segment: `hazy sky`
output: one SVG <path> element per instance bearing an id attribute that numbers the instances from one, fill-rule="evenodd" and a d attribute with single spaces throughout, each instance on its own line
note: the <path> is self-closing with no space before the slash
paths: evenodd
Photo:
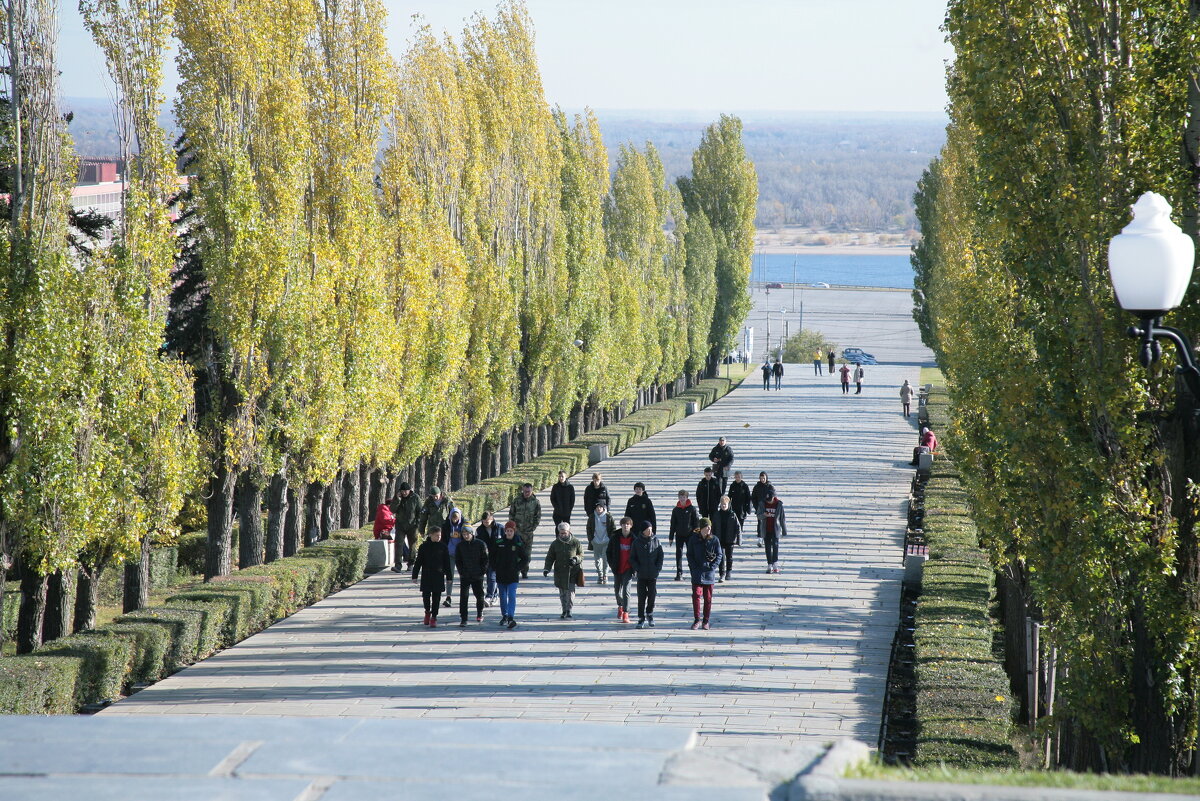
<path id="1" fill-rule="evenodd" d="M 945 107 L 944 64 L 952 55 L 940 30 L 946 0 L 526 0 L 537 34 L 539 59 L 549 101 L 570 108 L 726 111 L 863 111 L 940 112 Z M 110 94 L 102 59 L 82 27 L 75 1 L 60 0 L 62 29 L 60 44 L 63 91 L 66 96 L 104 97 Z M 411 15 L 422 14 L 434 28 L 460 32 L 465 19 L 478 10 L 492 12 L 493 0 L 386 0 L 393 55 L 402 53 L 412 28 Z"/>

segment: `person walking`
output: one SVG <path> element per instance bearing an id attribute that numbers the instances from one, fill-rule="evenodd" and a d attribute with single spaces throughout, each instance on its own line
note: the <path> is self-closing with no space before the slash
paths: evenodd
<path id="1" fill-rule="evenodd" d="M 447 581 L 450 577 L 452 568 L 448 550 L 446 544 L 442 542 L 442 529 L 431 525 L 427 531 L 426 538 L 421 544 L 413 560 L 412 581 L 419 581 L 425 612 L 424 624 L 430 627 L 435 627 L 443 593 L 447 591 Z"/>
<path id="2" fill-rule="evenodd" d="M 772 374 L 772 367 L 768 358 L 762 365 L 761 369 L 763 380 L 763 389 L 769 391 L 770 387 L 770 382 Z"/>
<path id="3" fill-rule="evenodd" d="M 476 539 L 474 530 L 468 526 L 464 529 L 456 553 L 455 562 L 459 577 L 459 597 L 460 627 L 465 628 L 468 623 L 467 613 L 468 609 L 468 592 L 473 593 L 476 601 L 476 621 L 482 623 L 485 604 L 484 581 L 489 569 L 488 548 L 482 540 Z"/>
<path id="4" fill-rule="evenodd" d="M 653 617 L 657 590 L 657 580 L 664 563 L 664 550 L 657 538 L 653 527 L 647 522 L 641 522 L 637 525 L 641 532 L 635 537 L 631 557 L 631 566 L 637 579 L 638 611 L 639 620 L 637 626 L 638 630 L 647 625 L 651 628 L 655 626 Z"/>
<path id="5" fill-rule="evenodd" d="M 559 471 L 557 482 L 552 486 L 550 496 L 553 521 L 555 525 L 562 522 L 569 522 L 576 498 L 575 489 L 567 480 L 567 474 L 563 471 Z"/>
<path id="6" fill-rule="evenodd" d="M 669 544 L 675 544 L 677 573 L 675 578 L 676 582 L 682 580 L 682 568 L 683 554 L 687 541 L 698 526 L 700 516 L 692 503 L 687 490 L 679 490 L 678 495 L 678 501 L 672 511 L 669 535 Z"/>
<path id="7" fill-rule="evenodd" d="M 822 375 L 822 369 L 823 355 L 822 350 L 818 347 L 815 351 L 813 357 L 814 373 L 818 376 Z"/>
<path id="8" fill-rule="evenodd" d="M 657 531 L 657 521 L 654 506 L 652 501 L 646 492 L 646 488 L 643 482 L 639 481 L 633 485 L 633 494 L 627 502 L 624 515 L 634 521 L 648 521 Z"/>
<path id="9" fill-rule="evenodd" d="M 452 499 L 446 495 L 436 486 L 431 486 L 428 495 L 422 507 L 418 524 L 420 530 L 425 530 L 434 525 L 441 527 L 449 517 L 452 509 L 454 508 Z"/>
<path id="10" fill-rule="evenodd" d="M 520 493 L 510 506 L 509 517 L 517 523 L 518 534 L 526 551 L 526 562 L 532 561 L 534 535 L 541 520 L 541 508 L 540 503 L 533 491 L 533 485 L 527 482 L 521 488 Z"/>
<path id="11" fill-rule="evenodd" d="M 576 570 L 582 570 L 583 545 L 572 535 L 569 523 L 560 523 L 557 528 L 557 535 L 547 551 L 544 566 L 543 575 L 548 577 L 552 569 L 554 573 L 554 583 L 559 592 L 562 613 L 559 619 L 572 620 L 573 599 L 576 586 Z"/>
<path id="12" fill-rule="evenodd" d="M 721 545 L 724 555 L 724 562 L 719 566 L 718 577 L 718 582 L 722 583 L 732 578 L 733 551 L 735 546 L 739 544 L 741 528 L 738 518 L 731 505 L 731 498 L 726 495 L 721 498 L 717 511 L 711 519 L 714 533 Z"/>
<path id="13" fill-rule="evenodd" d="M 734 460 L 734 454 L 725 437 L 721 436 L 715 446 L 710 451 L 709 458 L 713 465 L 715 475 L 720 481 L 722 494 L 724 493 L 728 482 L 731 466 Z"/>
<path id="14" fill-rule="evenodd" d="M 689 541 L 687 548 L 688 563 L 691 576 L 694 619 L 691 629 L 703 628 L 708 631 L 710 624 L 713 592 L 717 571 L 722 562 L 723 557 L 721 544 L 713 534 L 712 523 L 707 517 L 699 520 L 699 531 Z"/>
<path id="15" fill-rule="evenodd" d="M 781 381 L 784 374 L 784 368 L 780 357 L 777 359 L 773 366 L 772 371 L 774 378 L 776 391 L 781 389 Z"/>
<path id="16" fill-rule="evenodd" d="M 606 506 L 602 504 L 598 504 L 593 515 L 588 520 L 586 533 L 588 544 L 588 550 L 592 552 L 594 564 L 597 572 L 597 578 L 598 584 L 603 585 L 607 583 L 608 564 L 606 556 L 608 545 L 612 537 L 616 532 L 616 524 Z"/>
<path id="17" fill-rule="evenodd" d="M 856 386 L 856 390 L 855 394 L 861 394 L 862 390 L 862 384 L 865 374 L 863 367 L 860 363 L 854 371 L 854 379 Z"/>
<path id="18" fill-rule="evenodd" d="M 634 573 L 632 565 L 632 554 L 634 543 L 633 521 L 627 516 L 621 519 L 620 527 L 610 539 L 604 555 L 612 573 L 618 620 L 625 623 L 631 623 L 629 613 L 629 585 Z"/>
<path id="19" fill-rule="evenodd" d="M 761 516 L 760 507 L 768 490 L 774 493 L 774 489 L 769 480 L 767 472 L 760 472 L 759 477 L 751 492 L 751 501 L 757 518 Z M 758 539 L 757 543 L 758 547 L 763 547 L 763 542 L 761 524 L 761 519 L 756 524 L 756 528 L 758 532 Z"/>
<path id="20" fill-rule="evenodd" d="M 461 510 L 455 508 L 451 510 L 449 519 L 442 526 L 443 538 L 449 553 L 451 564 L 451 572 L 448 578 L 445 601 L 443 605 L 447 607 L 452 606 L 452 600 L 457 549 L 462 540 L 464 532 L 473 531 L 463 517 Z"/>
<path id="21" fill-rule="evenodd" d="M 764 543 L 768 574 L 780 572 L 779 555 L 779 537 L 787 535 L 783 503 L 775 494 L 773 487 L 766 491 L 764 499 L 759 509 L 759 533 Z"/>
<path id="22" fill-rule="evenodd" d="M 510 629 L 516 628 L 515 613 L 518 585 L 522 575 L 527 573 L 528 567 L 526 552 L 517 534 L 516 522 L 510 520 L 504 525 L 502 537 L 493 545 L 490 563 L 494 570 L 499 591 L 499 600 L 502 617 L 499 624 Z"/>
<path id="23" fill-rule="evenodd" d="M 487 606 L 491 606 L 496 602 L 498 595 L 498 587 L 494 568 L 492 564 L 492 556 L 495 546 L 503 537 L 503 526 L 496 520 L 493 511 L 486 510 L 480 524 L 476 529 L 475 534 L 476 538 L 483 542 L 489 551 L 489 567 L 485 593 Z"/>
<path id="24" fill-rule="evenodd" d="M 835 365 L 835 348 L 830 348 L 827 353 L 828 365 L 828 373 L 831 377 L 834 375 Z"/>
<path id="25" fill-rule="evenodd" d="M 593 473 L 591 480 L 584 491 L 584 507 L 585 515 L 589 518 L 593 515 L 597 504 L 601 503 L 606 507 L 611 507 L 611 499 L 609 492 L 602 479 L 601 474 Z"/>
<path id="26" fill-rule="evenodd" d="M 714 476 L 712 468 L 705 468 L 702 479 L 698 482 L 696 494 L 696 503 L 698 507 L 699 517 L 709 517 L 716 510 L 719 500 L 722 494 L 720 481 Z"/>
<path id="27" fill-rule="evenodd" d="M 899 391 L 899 395 L 902 403 L 903 414 L 907 419 L 910 415 L 910 407 L 912 398 L 914 394 L 913 388 L 910 384 L 908 379 L 905 379 Z"/>
<path id="28" fill-rule="evenodd" d="M 849 394 L 850 372 L 849 365 L 843 364 L 839 371 L 840 373 L 841 385 L 843 394 Z"/>
<path id="29" fill-rule="evenodd" d="M 394 572 L 400 572 L 402 559 L 407 568 L 411 568 L 418 542 L 418 533 L 421 520 L 421 501 L 406 482 L 401 482 L 398 496 L 394 498 L 391 507 L 395 520 L 396 539 Z"/>
<path id="30" fill-rule="evenodd" d="M 739 530 L 744 529 L 747 516 L 753 512 L 754 507 L 751 488 L 744 482 L 742 471 L 735 471 L 733 481 L 729 483 L 728 493 L 731 503 L 731 507 L 737 517 Z"/>

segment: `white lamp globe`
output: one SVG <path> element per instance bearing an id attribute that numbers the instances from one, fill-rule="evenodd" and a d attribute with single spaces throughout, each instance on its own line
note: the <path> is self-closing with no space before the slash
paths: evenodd
<path id="1" fill-rule="evenodd" d="M 1123 309 L 1144 316 L 1156 317 L 1180 305 L 1188 287 L 1193 270 L 1195 251 L 1194 242 L 1170 219 L 1171 207 L 1161 195 L 1149 191 L 1140 197 L 1132 208 L 1134 219 L 1110 241 L 1108 253 L 1110 277 L 1118 302 Z"/>

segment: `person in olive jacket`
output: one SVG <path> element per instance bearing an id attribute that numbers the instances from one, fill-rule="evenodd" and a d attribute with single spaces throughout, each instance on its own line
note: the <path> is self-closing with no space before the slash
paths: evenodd
<path id="1" fill-rule="evenodd" d="M 589 484 L 585 487 L 583 499 L 585 515 L 589 518 L 594 514 L 596 505 L 602 503 L 607 508 L 612 508 L 611 499 L 608 491 L 602 480 L 601 474 L 594 473 Z"/>
<path id="2" fill-rule="evenodd" d="M 484 596 L 484 580 L 489 570 L 489 558 L 487 545 L 481 540 L 475 537 L 475 532 L 468 526 L 462 531 L 461 540 L 456 549 L 455 563 L 459 574 L 459 591 L 460 627 L 467 627 L 468 593 L 473 593 L 476 600 L 477 622 L 482 622 L 485 603 Z"/>
<path id="3" fill-rule="evenodd" d="M 750 487 L 744 482 L 742 471 L 735 471 L 733 480 L 729 484 L 727 493 L 730 499 L 731 507 L 738 519 L 739 529 L 745 529 L 745 519 L 755 510 Z"/>
<path id="4" fill-rule="evenodd" d="M 656 584 L 664 562 L 664 551 L 655 534 L 653 527 L 647 521 L 638 523 L 639 534 L 634 538 L 634 545 L 631 555 L 631 565 L 637 580 L 638 607 L 639 620 L 636 628 L 642 629 L 645 625 L 654 628 L 653 614 L 657 592 Z"/>
<path id="5" fill-rule="evenodd" d="M 567 474 L 561 470 L 558 474 L 558 481 L 551 487 L 550 498 L 552 509 L 553 522 L 557 525 L 562 522 L 569 522 L 576 498 L 575 489 L 567 480 Z"/>
<path id="6" fill-rule="evenodd" d="M 410 568 L 416 551 L 421 513 L 421 502 L 407 482 L 401 482 L 398 495 L 392 500 L 390 507 L 395 519 L 395 534 L 396 540 L 394 572 L 400 572 L 402 562 Z"/>
<path id="7" fill-rule="evenodd" d="M 612 573 L 619 621 L 626 623 L 630 623 L 629 608 L 629 584 L 634 574 L 632 562 L 632 554 L 635 536 L 632 519 L 627 516 L 622 518 L 620 528 L 610 539 L 607 546 L 605 556 Z"/>
<path id="8" fill-rule="evenodd" d="M 713 586 L 716 582 L 716 574 L 723 557 L 721 545 L 712 532 L 711 521 L 703 517 L 699 522 L 699 532 L 689 540 L 687 548 L 688 562 L 691 575 L 694 621 L 690 629 L 709 629 L 712 604 Z"/>
<path id="9" fill-rule="evenodd" d="M 732 578 L 733 549 L 737 545 L 740 534 L 740 524 L 736 515 L 732 509 L 730 499 L 728 495 L 722 496 L 717 510 L 712 518 L 713 529 L 714 535 L 720 543 L 724 554 L 724 560 L 718 572 L 718 582 L 722 583 Z"/>
<path id="10" fill-rule="evenodd" d="M 710 517 L 715 511 L 722 493 L 720 480 L 714 476 L 713 468 L 705 468 L 703 477 L 698 484 L 696 494 L 696 503 L 701 517 Z"/>
<path id="11" fill-rule="evenodd" d="M 419 529 L 424 530 L 435 524 L 440 527 L 448 520 L 454 507 L 453 500 L 436 486 L 432 486 L 429 490 L 428 496 L 420 512 Z"/>
<path id="12" fill-rule="evenodd" d="M 624 515 L 635 521 L 648 521 L 657 531 L 657 519 L 652 501 L 646 492 L 645 484 L 641 481 L 634 483 L 633 494 L 627 502 Z"/>
<path id="13" fill-rule="evenodd" d="M 543 575 L 547 577 L 552 569 L 554 573 L 554 583 L 559 592 L 562 611 L 560 619 L 572 620 L 573 595 L 576 587 L 575 570 L 582 570 L 583 546 L 571 533 L 570 524 L 561 522 L 558 527 L 556 539 L 551 544 L 546 556 Z"/>
<path id="14" fill-rule="evenodd" d="M 419 577 L 425 612 L 425 625 L 435 628 L 442 594 L 446 591 L 448 579 L 453 572 L 448 549 L 442 541 L 442 532 L 440 527 L 430 526 L 426 533 L 426 538 L 419 546 L 412 570 L 412 580 L 416 581 Z"/>
<path id="15" fill-rule="evenodd" d="M 511 630 L 516 627 L 515 614 L 517 587 L 522 575 L 528 571 L 528 562 L 523 545 L 517 534 L 516 521 L 508 521 L 505 525 L 500 539 L 493 543 L 491 554 L 491 563 L 494 569 L 499 590 L 499 597 L 502 616 L 500 624 Z"/>
<path id="16" fill-rule="evenodd" d="M 533 485 L 527 482 L 521 488 L 521 492 L 511 505 L 508 516 L 517 523 L 517 530 L 526 551 L 526 561 L 531 563 L 532 557 L 534 536 L 537 528 L 540 523 L 542 510 L 539 501 L 533 491 Z"/>
<path id="17" fill-rule="evenodd" d="M 669 537 L 669 544 L 674 543 L 676 550 L 676 581 L 682 580 L 682 564 L 683 554 L 687 541 L 698 527 L 700 517 L 686 490 L 680 490 L 678 494 L 678 502 L 672 510 Z"/>

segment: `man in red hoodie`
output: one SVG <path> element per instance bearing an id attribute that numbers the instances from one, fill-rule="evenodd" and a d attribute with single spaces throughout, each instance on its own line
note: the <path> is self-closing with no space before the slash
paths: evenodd
<path id="1" fill-rule="evenodd" d="M 677 505 L 672 510 L 669 538 L 669 543 L 674 543 L 676 548 L 676 564 L 677 568 L 676 581 L 682 581 L 682 560 L 687 541 L 699 527 L 700 516 L 695 506 L 691 501 L 687 490 L 679 490 Z"/>
<path id="2" fill-rule="evenodd" d="M 606 556 L 613 578 L 614 589 L 618 610 L 618 620 L 627 623 L 631 622 L 628 611 L 629 605 L 629 586 L 633 573 L 631 560 L 634 536 L 632 519 L 626 515 L 621 521 L 619 530 L 609 540 L 606 552 Z"/>

